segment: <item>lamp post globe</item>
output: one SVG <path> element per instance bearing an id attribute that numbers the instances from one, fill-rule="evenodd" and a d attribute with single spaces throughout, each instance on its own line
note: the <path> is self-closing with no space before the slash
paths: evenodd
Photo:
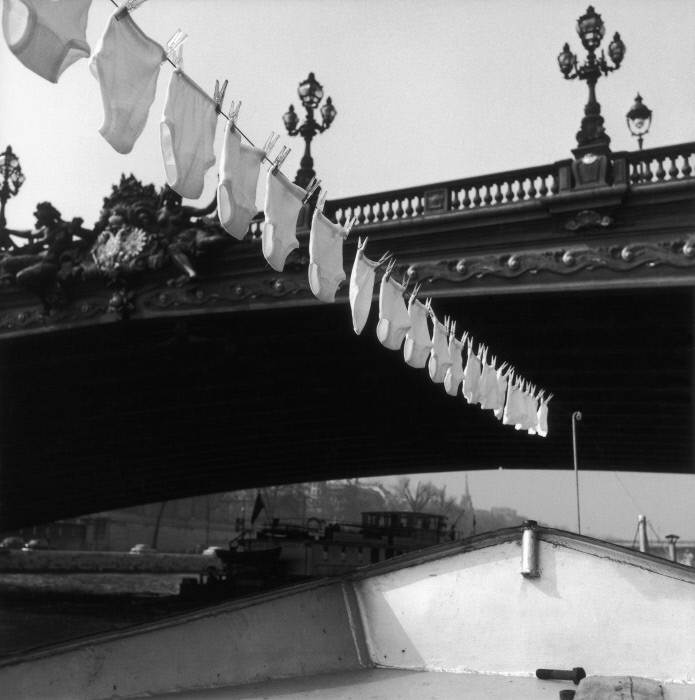
<path id="1" fill-rule="evenodd" d="M 631 135 L 637 137 L 639 146 L 639 150 L 642 150 L 643 144 L 643 138 L 648 132 L 651 126 L 652 112 L 643 102 L 641 95 L 638 93 L 632 106 L 626 115 L 626 121 Z"/>
<path id="2" fill-rule="evenodd" d="M 593 6 L 589 6 L 586 13 L 579 18 L 577 22 L 577 32 L 585 49 L 592 53 L 597 49 L 601 42 L 605 33 L 605 27 L 601 17 L 594 9 Z"/>
<path id="3" fill-rule="evenodd" d="M 329 96 L 320 108 L 322 123 L 317 122 L 314 117 L 314 113 L 321 103 L 324 93 L 323 87 L 317 80 L 314 73 L 310 72 L 307 79 L 299 83 L 297 91 L 300 100 L 306 111 L 306 118 L 301 124 L 292 104 L 283 116 L 283 122 L 287 131 L 290 136 L 300 135 L 305 141 L 305 150 L 302 158 L 294 182 L 301 187 L 307 187 L 316 174 L 314 170 L 310 147 L 312 139 L 318 134 L 328 129 L 334 120 L 337 112 Z"/>

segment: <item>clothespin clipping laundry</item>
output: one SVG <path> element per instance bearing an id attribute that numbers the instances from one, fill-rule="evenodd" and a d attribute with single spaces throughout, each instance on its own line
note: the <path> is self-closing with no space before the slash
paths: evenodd
<path id="1" fill-rule="evenodd" d="M 306 204 L 314 193 L 317 190 L 321 183 L 322 182 L 314 177 L 313 176 L 306 189 L 306 193 L 303 199 L 303 203 Z M 325 193 L 326 192 L 322 193 L 323 201 L 319 210 L 321 212 L 323 208 L 323 202 L 325 202 Z M 319 208 L 317 202 L 317 209 Z"/>
<path id="2" fill-rule="evenodd" d="M 376 270 L 383 266 L 383 265 L 388 263 L 388 261 L 392 259 L 392 254 L 388 251 L 383 254 L 376 264 L 375 269 Z M 365 247 L 368 239 L 368 236 L 363 243 Z"/>
<path id="3" fill-rule="evenodd" d="M 358 217 L 354 216 L 353 216 L 344 228 L 344 238 L 347 238 L 350 233 L 352 228 L 356 222 Z"/>
<path id="4" fill-rule="evenodd" d="M 183 71 L 183 44 L 189 36 L 178 29 L 171 38 L 167 41 L 166 59 L 172 63 L 179 70 Z"/>
<path id="5" fill-rule="evenodd" d="M 272 152 L 280 136 L 281 135 L 275 135 L 274 132 L 271 132 L 263 147 L 263 151 L 268 155 Z"/>
<path id="6" fill-rule="evenodd" d="M 119 21 L 127 14 L 135 10 L 147 0 L 127 0 L 121 4 L 114 15 L 115 19 Z"/>
<path id="7" fill-rule="evenodd" d="M 384 275 L 384 279 L 388 280 L 392 273 L 394 268 L 395 268 L 396 260 L 393 258 L 391 258 L 388 263 L 385 270 Z"/>
<path id="8" fill-rule="evenodd" d="M 231 101 L 230 107 L 228 115 L 228 118 L 232 126 L 235 126 L 242 103 L 241 101 L 237 102 L 235 107 L 235 102 Z M 225 85 L 226 87 L 226 80 Z"/>
<path id="9" fill-rule="evenodd" d="M 273 174 L 276 174 L 280 168 L 291 151 L 292 150 L 284 146 L 283 146 L 281 150 L 278 155 L 272 163 L 271 167 Z"/>
<path id="10" fill-rule="evenodd" d="M 228 83 L 228 80 L 225 80 L 220 90 L 219 80 L 215 80 L 215 85 L 213 97 L 215 104 L 215 110 L 219 115 L 222 111 L 222 105 L 227 87 Z"/>

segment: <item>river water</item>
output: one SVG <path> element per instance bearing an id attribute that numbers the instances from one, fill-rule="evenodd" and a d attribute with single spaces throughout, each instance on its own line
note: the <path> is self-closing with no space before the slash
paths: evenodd
<path id="1" fill-rule="evenodd" d="M 0 658 L 34 648 L 100 632 L 110 631 L 153 620 L 175 613 L 202 607 L 202 602 L 183 599 L 177 595 L 183 574 L 2 574 L 0 578 Z"/>

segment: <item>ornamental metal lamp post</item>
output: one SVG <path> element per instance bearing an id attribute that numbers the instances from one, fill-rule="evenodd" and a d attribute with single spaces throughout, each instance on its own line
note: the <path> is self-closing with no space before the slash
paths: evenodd
<path id="1" fill-rule="evenodd" d="M 589 88 L 589 98 L 585 108 L 580 130 L 576 135 L 578 146 L 573 152 L 577 158 L 589 153 L 596 155 L 607 155 L 610 151 L 609 147 L 610 139 L 603 127 L 604 120 L 600 112 L 600 105 L 596 99 L 595 88 L 600 76 L 618 69 L 624 57 L 626 48 L 617 31 L 608 47 L 608 53 L 613 65 L 607 63 L 603 49 L 599 57 L 595 53 L 600 45 L 605 32 L 605 27 L 600 15 L 596 13 L 593 7 L 589 6 L 585 14 L 577 20 L 577 32 L 588 55 L 584 63 L 579 65 L 577 56 L 570 51 L 569 43 L 565 44 L 562 51 L 557 58 L 561 72 L 566 79 L 575 79 L 586 80 Z"/>
<path id="2" fill-rule="evenodd" d="M 641 151 L 643 147 L 643 138 L 649 131 L 651 125 L 652 111 L 643 103 L 641 95 L 638 92 L 633 105 L 626 116 L 627 123 L 630 133 L 638 139 L 639 150 Z"/>
<path id="3" fill-rule="evenodd" d="M 10 198 L 18 193 L 25 180 L 18 158 L 12 151 L 11 146 L 8 145 L 6 149 L 0 156 L 0 230 L 4 230 L 6 226 L 5 209 L 6 203 Z"/>
<path id="4" fill-rule="evenodd" d="M 289 110 L 283 116 L 283 121 L 289 135 L 293 136 L 298 134 L 305 139 L 305 151 L 300 163 L 300 168 L 297 172 L 295 183 L 301 187 L 306 187 L 316 174 L 313 168 L 313 160 L 310 150 L 310 145 L 313 137 L 329 128 L 337 113 L 329 96 L 321 109 L 322 125 L 315 121 L 314 114 L 323 97 L 323 88 L 311 72 L 307 79 L 299 84 L 298 95 L 307 113 L 306 121 L 298 126 L 299 118 L 294 110 L 294 106 L 290 105 Z"/>

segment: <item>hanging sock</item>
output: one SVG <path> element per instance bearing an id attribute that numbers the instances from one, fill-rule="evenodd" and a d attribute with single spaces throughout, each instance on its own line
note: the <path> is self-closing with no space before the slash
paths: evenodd
<path id="1" fill-rule="evenodd" d="M 405 288 L 394 280 L 390 274 L 394 261 L 382 278 L 380 291 L 379 308 L 379 321 L 377 325 L 377 336 L 382 345 L 391 350 L 399 350 L 411 325 L 410 320 L 403 296 Z"/>
<path id="2" fill-rule="evenodd" d="M 495 367 L 497 359 L 493 357 L 489 363 L 487 359 L 487 347 L 482 358 L 482 368 L 480 380 L 480 405 L 482 409 L 494 410 L 499 407 L 499 390 L 496 371 Z"/>
<path id="3" fill-rule="evenodd" d="M 227 123 L 220 164 L 220 179 L 217 189 L 218 214 L 221 224 L 225 231 L 238 240 L 242 240 L 247 233 L 252 219 L 257 214 L 256 197 L 261 164 L 266 155 L 264 150 L 247 144 L 243 142 L 231 119 Z"/>
<path id="4" fill-rule="evenodd" d="M 506 404 L 509 379 L 510 374 L 512 374 L 512 369 L 508 368 L 505 372 L 506 362 L 496 371 L 498 398 L 497 405 L 494 409 L 494 416 L 500 420 L 503 420 L 504 409 Z"/>
<path id="5" fill-rule="evenodd" d="M 104 120 L 99 132 L 118 153 L 129 154 L 144 129 L 155 95 L 160 66 L 166 55 L 162 46 L 145 35 L 127 12 L 118 21 L 115 13 L 110 18 L 88 66 L 99 83 L 104 111 Z"/>
<path id="6" fill-rule="evenodd" d="M 538 421 L 537 434 L 542 437 L 546 437 L 548 433 L 548 404 L 554 394 L 550 394 L 547 398 L 544 398 L 541 391 L 540 404 L 538 411 Z"/>
<path id="7" fill-rule="evenodd" d="M 300 246 L 296 237 L 297 220 L 306 193 L 304 189 L 292 183 L 277 168 L 271 167 L 268 172 L 266 187 L 265 204 L 265 218 L 262 234 L 262 247 L 264 256 L 272 268 L 279 272 L 283 270 L 286 259 L 290 252 Z"/>
<path id="8" fill-rule="evenodd" d="M 311 290 L 318 299 L 326 303 L 334 303 L 336 290 L 346 278 L 343 266 L 343 244 L 346 234 L 343 227 L 328 220 L 318 206 L 313 214 L 309 244 L 310 260 L 308 275 Z"/>
<path id="9" fill-rule="evenodd" d="M 449 355 L 452 362 L 451 366 L 447 370 L 444 379 L 444 386 L 447 393 L 452 396 L 457 396 L 464 377 L 462 352 L 466 344 L 467 335 L 465 332 L 460 340 L 456 339 L 455 334 L 455 328 L 452 328 L 449 338 Z"/>
<path id="10" fill-rule="evenodd" d="M 510 380 L 503 417 L 503 424 L 512 425 L 516 427 L 521 425 L 525 415 L 525 408 L 523 394 L 523 386 L 524 382 L 520 377 L 515 380 Z"/>
<path id="11" fill-rule="evenodd" d="M 198 199 L 203 192 L 205 171 L 214 165 L 216 159 L 213 147 L 217 117 L 215 101 L 178 68 L 172 72 L 167 91 L 165 107 L 160 125 L 160 138 L 166 176 L 169 186 L 183 198 Z"/>
<path id="12" fill-rule="evenodd" d="M 463 394 L 469 404 L 479 403 L 480 399 L 481 362 L 479 357 L 473 351 L 472 338 L 469 342 L 466 367 L 464 371 Z"/>
<path id="13" fill-rule="evenodd" d="M 428 369 L 431 380 L 436 383 L 443 383 L 447 370 L 452 366 L 452 361 L 449 352 L 448 335 L 447 327 L 439 321 L 433 316 L 433 325 L 432 348 L 430 354 Z"/>
<path id="14" fill-rule="evenodd" d="M 432 343 L 428 323 L 428 317 L 430 313 L 429 301 L 424 305 L 416 298 L 417 288 L 411 295 L 408 306 L 408 313 L 411 325 L 411 329 L 407 332 L 403 348 L 405 362 L 410 366 L 416 368 L 425 368 L 432 347 Z"/>
<path id="15" fill-rule="evenodd" d="M 86 40 L 86 28 L 91 0 L 5 0 L 2 22 L 4 36 L 9 49 L 24 66 L 46 80 L 56 83 L 64 71 L 79 59 L 90 56 L 90 47 Z"/>
<path id="16" fill-rule="evenodd" d="M 535 388 L 531 386 L 524 396 L 526 412 L 525 410 L 525 419 L 522 425 L 522 429 L 526 429 L 529 434 L 533 435 L 537 434 L 539 424 L 538 421 L 538 400 L 535 394 Z"/>
<path id="17" fill-rule="evenodd" d="M 387 254 L 378 261 L 373 261 L 364 254 L 368 238 L 358 240 L 358 246 L 351 273 L 349 288 L 349 295 L 354 331 L 359 335 L 364 328 L 371 308 L 376 270 L 387 260 Z"/>

